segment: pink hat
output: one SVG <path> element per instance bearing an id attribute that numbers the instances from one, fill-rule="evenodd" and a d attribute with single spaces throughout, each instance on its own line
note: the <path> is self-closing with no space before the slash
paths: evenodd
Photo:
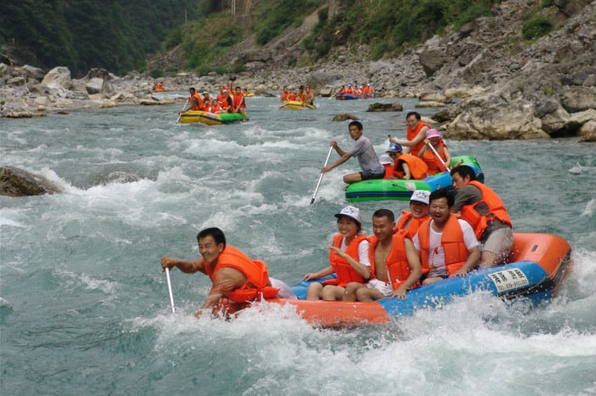
<path id="1" fill-rule="evenodd" d="M 426 132 L 426 138 L 430 139 L 431 138 L 437 137 L 441 138 L 442 137 L 440 133 L 440 132 L 435 129 L 428 129 Z"/>

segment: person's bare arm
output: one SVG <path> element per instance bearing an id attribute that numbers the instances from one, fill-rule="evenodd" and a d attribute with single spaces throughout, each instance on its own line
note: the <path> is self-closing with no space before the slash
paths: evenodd
<path id="1" fill-rule="evenodd" d="M 162 272 L 163 270 L 164 272 L 166 268 L 171 269 L 174 267 L 185 273 L 194 273 L 198 271 L 205 273 L 204 266 L 204 259 L 200 258 L 194 261 L 186 261 L 177 259 L 164 255 L 161 259 Z"/>
<path id="2" fill-rule="evenodd" d="M 393 296 L 397 297 L 401 299 L 405 298 L 407 289 L 413 286 L 420 278 L 422 274 L 421 264 L 419 256 L 416 250 L 412 241 L 406 238 L 404 241 L 404 245 L 406 254 L 406 258 L 409 264 L 410 268 L 410 274 L 404 283 L 402 283 L 398 289 L 393 292 Z"/>
<path id="3" fill-rule="evenodd" d="M 455 273 L 450 277 L 459 276 L 464 276 L 477 264 L 479 260 L 481 255 L 479 246 L 476 246 L 468 250 L 468 257 L 466 261 L 462 267 Z"/>
<path id="4" fill-rule="evenodd" d="M 330 249 L 340 256 L 347 260 L 357 273 L 366 279 L 369 279 L 371 274 L 370 267 L 362 264 L 354 259 L 346 253 L 342 251 L 338 248 L 334 246 L 330 246 Z"/>

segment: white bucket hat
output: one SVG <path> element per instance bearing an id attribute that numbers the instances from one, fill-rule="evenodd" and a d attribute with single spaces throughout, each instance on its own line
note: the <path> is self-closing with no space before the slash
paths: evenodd
<path id="1" fill-rule="evenodd" d="M 414 201 L 422 203 L 426 205 L 429 205 L 429 199 L 430 193 L 429 191 L 421 190 L 418 190 L 414 191 L 410 199 L 410 202 Z"/>
<path id="2" fill-rule="evenodd" d="M 342 216 L 346 216 L 351 218 L 353 219 L 360 224 L 362 223 L 362 218 L 359 209 L 353 206 L 348 206 L 344 208 L 343 208 L 340 213 L 334 215 L 339 219 Z"/>

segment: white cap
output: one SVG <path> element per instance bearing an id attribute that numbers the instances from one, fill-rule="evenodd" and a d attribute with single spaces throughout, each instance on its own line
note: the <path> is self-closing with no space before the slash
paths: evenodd
<path id="1" fill-rule="evenodd" d="M 340 213 L 336 214 L 335 213 L 335 217 L 339 218 L 342 216 L 346 216 L 351 218 L 358 222 L 360 225 L 362 222 L 362 218 L 359 209 L 353 206 L 348 206 L 344 208 L 343 208 Z"/>
<path id="2" fill-rule="evenodd" d="M 382 154 L 379 158 L 380 163 L 383 165 L 388 164 L 392 164 L 394 163 L 392 158 L 387 154 Z"/>
<path id="3" fill-rule="evenodd" d="M 414 201 L 429 205 L 429 199 L 430 193 L 429 191 L 421 190 L 418 190 L 414 191 L 410 199 L 410 202 Z"/>

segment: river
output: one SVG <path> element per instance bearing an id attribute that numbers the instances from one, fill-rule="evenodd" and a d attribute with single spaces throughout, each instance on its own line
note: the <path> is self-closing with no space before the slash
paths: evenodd
<path id="1" fill-rule="evenodd" d="M 461 298 L 439 310 L 423 310 L 384 326 L 335 330 L 312 328 L 289 310 L 269 308 L 247 312 L 234 321 L 192 317 L 210 289 L 207 277 L 171 271 L 177 313 L 171 315 L 165 279 L 158 262 L 163 254 L 190 260 L 199 255 L 195 236 L 201 228 L 216 226 L 225 230 L 228 241 L 252 257 L 267 261 L 272 275 L 291 284 L 326 265 L 328 242 L 336 229 L 334 216 L 345 204 L 342 175 L 359 168 L 354 159 L 325 175 L 315 205 L 309 205 L 331 139 L 336 139 L 344 150 L 351 145 L 346 122 L 332 123 L 333 115 L 346 111 L 358 116 L 379 154 L 386 148 L 386 135 L 405 136 L 405 112 L 414 109 L 415 100 L 401 99 L 404 113 L 365 113 L 370 101 L 339 101 L 317 98 L 318 110 L 280 111 L 277 98 L 248 98 L 249 123 L 213 127 L 175 124 L 178 106 L 132 107 L 76 112 L 36 119 L 0 120 L 1 165 L 21 167 L 44 175 L 64 189 L 63 194 L 18 198 L 0 197 L 0 255 L 1 395 L 398 395 L 596 395 L 596 185 L 596 146 L 568 138 L 545 141 L 446 141 L 453 155 L 474 154 L 485 171 L 485 182 L 501 196 L 509 211 L 516 231 L 554 233 L 572 244 L 574 264 L 553 302 L 531 308 L 525 301 L 506 302 L 482 293 Z M 406 209 L 404 201 L 360 203 L 366 232 L 371 233 L 371 215 L 377 208 Z M 422 115 L 431 115 L 435 109 L 424 109 Z"/>

